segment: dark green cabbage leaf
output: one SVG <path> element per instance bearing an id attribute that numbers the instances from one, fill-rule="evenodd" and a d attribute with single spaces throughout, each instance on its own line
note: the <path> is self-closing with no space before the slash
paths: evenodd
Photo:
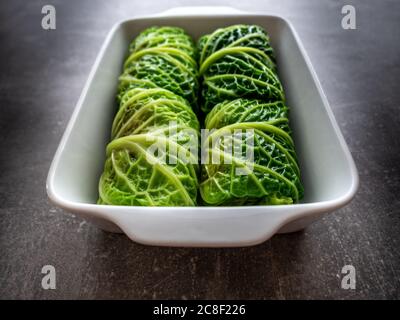
<path id="1" fill-rule="evenodd" d="M 202 107 L 203 111 L 208 112 L 217 104 L 226 100 L 232 100 L 240 97 L 261 99 L 265 101 L 285 101 L 283 90 L 276 71 L 275 61 L 273 51 L 270 45 L 269 37 L 261 27 L 250 25 L 235 25 L 225 28 L 218 29 L 210 35 L 206 35 L 200 38 L 199 42 L 200 60 L 200 73 L 203 77 L 202 94 L 203 100 Z"/>
<path id="2" fill-rule="evenodd" d="M 207 205 L 277 204 L 290 204 L 298 201 L 303 195 L 303 188 L 300 181 L 300 173 L 295 153 L 293 141 L 288 131 L 287 107 L 280 102 L 276 103 L 267 103 L 257 100 L 239 99 L 232 101 L 226 101 L 217 105 L 206 117 L 206 129 L 215 129 L 208 136 L 203 145 L 203 151 L 208 159 L 202 170 L 202 181 L 200 185 L 200 191 L 202 198 Z M 251 136 L 237 136 L 237 132 L 244 132 L 251 129 Z M 235 145 L 240 149 L 232 152 Z M 247 154 L 253 154 L 253 158 L 249 158 Z"/>
<path id="3" fill-rule="evenodd" d="M 235 25 L 221 28 L 208 35 L 201 37 L 198 43 L 200 72 L 202 79 L 202 110 L 206 113 L 205 126 L 210 132 L 202 146 L 202 167 L 200 191 L 203 201 L 206 205 L 290 204 L 299 201 L 303 196 L 304 191 L 300 179 L 300 173 L 290 129 L 288 115 L 283 88 L 278 77 L 274 54 L 267 34 L 261 27 L 252 25 Z"/>

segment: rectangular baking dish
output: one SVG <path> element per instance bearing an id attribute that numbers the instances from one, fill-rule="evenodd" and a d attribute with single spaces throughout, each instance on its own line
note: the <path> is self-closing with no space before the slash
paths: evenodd
<path id="1" fill-rule="evenodd" d="M 355 165 L 308 58 L 297 34 L 289 22 L 280 16 L 248 13 L 225 7 L 181 7 L 153 16 L 130 19 L 117 24 L 112 29 L 105 40 L 52 162 L 47 181 L 47 193 L 52 202 L 64 209 L 81 216 L 108 231 L 123 232 L 134 241 L 151 245 L 219 247 L 255 245 L 268 239 L 277 232 L 291 232 L 301 229 L 322 216 L 347 204 L 354 196 L 358 186 L 358 175 Z M 290 117 L 305 190 L 305 197 L 300 204 L 275 206 L 209 207 L 143 207 L 105 206 L 96 204 L 98 180 L 104 166 L 106 145 L 109 141 L 112 120 L 116 109 L 115 98 L 118 77 L 130 42 L 141 30 L 154 25 L 170 25 L 182 27 L 195 39 L 218 28 L 238 23 L 260 25 L 269 33 L 277 58 L 279 73 L 291 111 Z"/>

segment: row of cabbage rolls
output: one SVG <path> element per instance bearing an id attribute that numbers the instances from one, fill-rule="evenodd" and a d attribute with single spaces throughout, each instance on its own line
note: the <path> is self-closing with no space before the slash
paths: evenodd
<path id="1" fill-rule="evenodd" d="M 142 206 L 248 205 L 253 204 L 290 204 L 298 201 L 303 195 L 300 174 L 288 121 L 288 112 L 282 87 L 277 74 L 274 56 L 267 33 L 260 26 L 246 25 L 235 25 L 217 30 L 200 38 L 197 47 L 190 36 L 178 27 L 152 27 L 145 30 L 132 41 L 119 81 L 117 98 L 118 108 L 112 125 L 111 140 L 106 149 L 106 160 L 99 184 L 99 204 Z M 199 114 L 205 115 L 204 129 L 209 129 L 200 135 Z"/>

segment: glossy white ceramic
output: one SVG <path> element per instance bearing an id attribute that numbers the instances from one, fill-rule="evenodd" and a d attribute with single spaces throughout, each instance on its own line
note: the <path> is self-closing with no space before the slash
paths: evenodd
<path id="1" fill-rule="evenodd" d="M 266 240 L 278 232 L 289 232 L 301 229 L 322 216 L 343 206 L 353 198 L 358 186 L 358 174 L 352 158 L 297 33 L 288 21 L 278 15 L 254 14 L 223 7 L 183 7 L 152 16 L 135 18 L 116 24 L 109 33 L 101 49 L 53 160 L 47 180 L 47 190 L 52 203 L 95 223 L 100 227 L 109 231 L 123 232 L 131 239 L 144 244 L 174 246 L 201 246 L 214 247 L 255 245 Z M 173 25 L 182 27 L 196 39 L 201 35 L 212 31 L 217 28 L 240 23 L 261 25 L 269 33 L 277 57 L 279 74 L 284 87 L 288 103 L 291 109 L 290 117 L 305 190 L 305 197 L 300 204 L 277 206 L 210 207 L 140 207 L 106 206 L 96 204 L 98 180 L 104 165 L 106 144 L 109 140 L 112 119 L 115 112 L 115 97 L 117 81 L 130 41 L 144 28 L 155 25 Z"/>

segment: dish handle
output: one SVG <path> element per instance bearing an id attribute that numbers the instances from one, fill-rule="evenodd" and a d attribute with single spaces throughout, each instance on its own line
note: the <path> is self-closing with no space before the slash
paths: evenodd
<path id="1" fill-rule="evenodd" d="M 132 240 L 143 244 L 167 246 L 210 247 L 237 247 L 254 245 L 263 242 L 271 237 L 285 225 L 302 216 L 306 215 L 309 211 L 295 205 L 291 206 L 264 206 L 256 206 L 252 208 L 238 207 L 200 207 L 189 209 L 183 207 L 175 208 L 164 207 L 161 212 L 158 208 L 144 207 L 119 207 L 115 206 L 104 208 L 104 216 L 122 230 Z"/>

